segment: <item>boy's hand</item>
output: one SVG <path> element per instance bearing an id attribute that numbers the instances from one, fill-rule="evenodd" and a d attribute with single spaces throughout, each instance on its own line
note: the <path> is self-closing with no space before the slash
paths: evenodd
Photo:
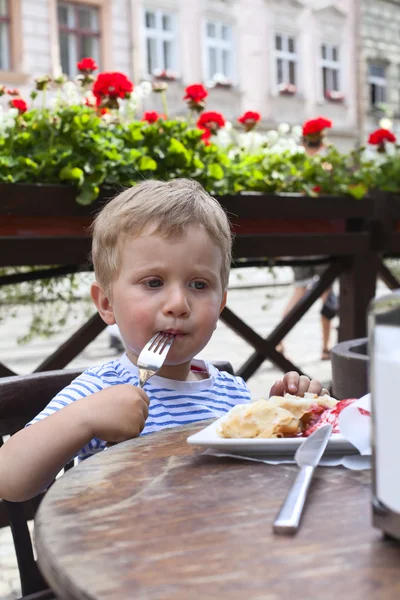
<path id="1" fill-rule="evenodd" d="M 329 393 L 317 379 L 310 380 L 307 376 L 300 376 L 297 372 L 293 371 L 285 374 L 282 380 L 277 380 L 270 390 L 270 396 L 282 396 L 287 393 L 303 397 L 306 392 L 313 393 L 319 395 L 329 395 Z"/>
<path id="2" fill-rule="evenodd" d="M 93 437 L 97 437 L 108 442 L 121 442 L 139 436 L 144 427 L 148 414 L 149 398 L 143 389 L 129 384 L 120 384 L 122 385 L 111 386 L 91 396 L 85 398 L 81 401 L 82 414 L 88 425 Z"/>

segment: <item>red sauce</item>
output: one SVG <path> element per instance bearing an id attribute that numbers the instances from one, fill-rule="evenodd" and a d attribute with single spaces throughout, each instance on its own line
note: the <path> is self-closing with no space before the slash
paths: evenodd
<path id="1" fill-rule="evenodd" d="M 336 406 L 330 409 L 323 409 L 322 413 L 315 412 L 315 418 L 312 418 L 309 424 L 302 434 L 303 437 L 307 437 L 317 429 L 322 426 L 326 424 L 331 424 L 333 428 L 332 433 L 339 433 L 339 426 L 338 424 L 339 416 L 343 409 L 344 409 L 351 404 L 357 400 L 355 399 L 348 399 L 339 401 Z M 362 414 L 370 414 L 363 409 L 359 409 Z"/>

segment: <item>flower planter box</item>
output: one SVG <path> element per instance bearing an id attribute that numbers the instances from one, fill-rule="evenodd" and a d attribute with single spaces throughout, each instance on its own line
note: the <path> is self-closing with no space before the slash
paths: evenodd
<path id="1" fill-rule="evenodd" d="M 299 195 L 281 195 L 250 193 L 218 198 L 221 204 L 229 213 L 236 236 L 235 256 L 245 258 L 288 255 L 303 256 L 310 254 L 344 254 L 353 252 L 355 244 L 361 240 L 363 224 L 372 212 L 371 200 L 356 201 L 351 198 L 327 197 L 310 198 Z M 1 184 L 0 189 L 0 265 L 7 266 L 22 264 L 84 264 L 91 248 L 87 228 L 102 205 L 116 194 L 116 190 L 102 189 L 99 198 L 90 206 L 82 206 L 76 203 L 76 191 L 73 187 L 61 185 L 23 184 Z"/>

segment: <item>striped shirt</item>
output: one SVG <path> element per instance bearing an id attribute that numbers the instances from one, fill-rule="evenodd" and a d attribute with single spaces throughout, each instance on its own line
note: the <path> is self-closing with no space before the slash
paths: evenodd
<path id="1" fill-rule="evenodd" d="M 143 386 L 150 399 L 149 414 L 141 435 L 145 435 L 163 429 L 192 423 L 203 420 L 222 416 L 237 404 L 250 402 L 250 392 L 242 378 L 218 370 L 211 363 L 193 359 L 192 364 L 195 370 L 205 371 L 209 376 L 205 379 L 194 381 L 180 381 L 154 376 Z M 112 385 L 127 384 L 138 385 L 139 379 L 137 368 L 124 353 L 121 358 L 109 362 L 103 365 L 92 367 L 86 370 L 53 398 L 43 411 L 36 416 L 27 426 L 54 413 L 78 399 L 88 396 Z M 106 448 L 106 441 L 94 438 L 77 453 L 78 460 L 82 460 Z"/>

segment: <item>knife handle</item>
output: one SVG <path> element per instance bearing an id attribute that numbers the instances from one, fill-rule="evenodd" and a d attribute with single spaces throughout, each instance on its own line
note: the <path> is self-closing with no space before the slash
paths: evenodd
<path id="1" fill-rule="evenodd" d="M 273 529 L 275 533 L 284 535 L 296 533 L 299 525 L 307 494 L 315 468 L 311 466 L 306 466 L 301 468 L 285 500 L 282 505 L 273 525 Z"/>

